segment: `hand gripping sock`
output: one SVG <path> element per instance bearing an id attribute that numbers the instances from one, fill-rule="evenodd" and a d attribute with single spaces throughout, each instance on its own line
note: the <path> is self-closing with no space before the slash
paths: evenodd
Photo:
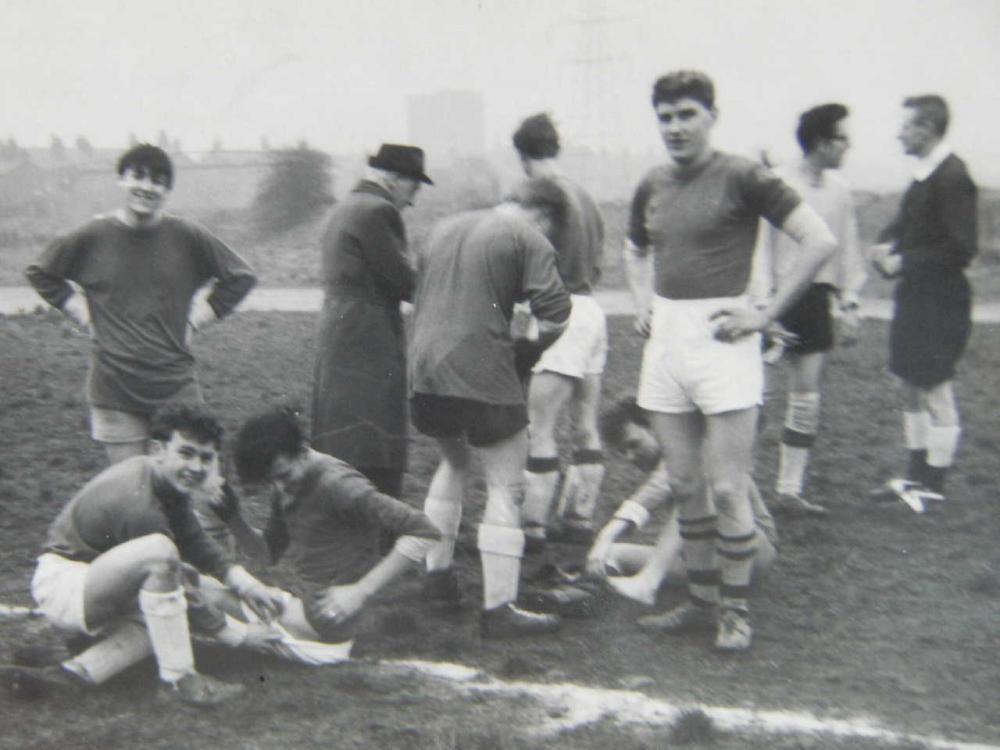
<path id="1" fill-rule="evenodd" d="M 149 637 L 159 668 L 160 677 L 164 682 L 176 683 L 181 677 L 194 671 L 194 661 L 189 632 L 184 591 L 181 587 L 169 592 L 157 592 L 141 589 L 138 598 L 140 610 L 144 616 Z"/>
<path id="2" fill-rule="evenodd" d="M 152 646 L 146 629 L 141 622 L 125 620 L 113 628 L 106 637 L 62 665 L 90 684 L 100 685 L 126 669 L 153 654 Z"/>
<path id="3" fill-rule="evenodd" d="M 907 479 L 920 482 L 924 482 L 927 464 L 928 442 L 930 419 L 927 411 L 910 412 L 905 410 L 902 414 L 904 441 L 908 454 Z"/>
<path id="4" fill-rule="evenodd" d="M 719 596 L 719 565 L 716 555 L 717 515 L 712 515 L 693 519 L 679 518 L 679 531 L 682 542 L 682 551 L 688 569 L 689 585 L 689 594 L 693 603 L 701 607 L 717 605 Z"/>
<path id="5" fill-rule="evenodd" d="M 780 494 L 800 495 L 803 488 L 803 481 L 811 448 L 814 443 L 819 424 L 820 394 L 815 392 L 794 392 L 789 394 L 785 419 L 785 426 L 780 447 L 780 461 L 776 491 Z"/>
<path id="6" fill-rule="evenodd" d="M 525 476 L 526 482 L 526 490 L 524 502 L 521 509 L 522 525 L 527 535 L 540 539 L 545 539 L 549 515 L 559 480 L 559 457 L 538 457 L 530 456 L 527 461 Z"/>
<path id="7" fill-rule="evenodd" d="M 478 527 L 478 546 L 482 560 L 484 609 L 489 610 L 517 600 L 521 561 L 524 547 L 524 534 L 520 529 L 483 523 Z"/>
<path id="8" fill-rule="evenodd" d="M 566 521 L 569 525 L 587 528 L 592 526 L 601 484 L 604 477 L 603 453 L 600 449 L 576 451 L 573 456 L 573 462 L 568 471 L 559 501 L 558 516 Z"/>

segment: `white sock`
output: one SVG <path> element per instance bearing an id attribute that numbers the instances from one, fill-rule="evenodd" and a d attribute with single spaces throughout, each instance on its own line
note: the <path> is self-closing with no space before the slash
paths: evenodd
<path id="1" fill-rule="evenodd" d="M 790 446 L 781 442 L 779 452 L 780 457 L 779 464 L 779 471 L 775 489 L 779 494 L 800 495 L 802 492 L 804 476 L 810 454 L 810 449 Z"/>
<path id="2" fill-rule="evenodd" d="M 174 683 L 184 676 L 194 671 L 194 662 L 187 617 L 187 607 L 183 589 L 179 587 L 172 592 L 157 592 L 141 589 L 138 596 L 139 606 L 145 618 L 146 628 L 159 668 L 160 678 L 166 682 Z"/>
<path id="3" fill-rule="evenodd" d="M 780 447 L 780 457 L 776 491 L 780 494 L 801 495 L 811 448 L 818 430 L 820 407 L 820 393 L 810 392 L 793 392 L 788 395 L 784 425 L 785 429 Z"/>
<path id="4" fill-rule="evenodd" d="M 125 621 L 116 626 L 107 636 L 86 650 L 64 663 L 64 667 L 90 684 L 99 685 L 154 653 L 147 630 L 141 623 L 133 621 Z"/>
<path id="5" fill-rule="evenodd" d="M 905 447 L 909 450 L 922 450 L 927 448 L 930 423 L 928 411 L 909 412 L 903 411 L 903 428 Z"/>
<path id="6" fill-rule="evenodd" d="M 522 526 L 528 530 L 529 535 L 544 537 L 560 474 L 558 468 L 551 470 L 538 472 L 534 471 L 525 471 L 526 486 L 524 502 L 521 509 Z"/>
<path id="7" fill-rule="evenodd" d="M 558 514 L 560 518 L 578 522 L 588 523 L 593 521 L 601 485 L 606 471 L 603 463 L 593 463 L 574 463 L 568 469 L 558 507 Z"/>
<path id="8" fill-rule="evenodd" d="M 478 546 L 481 556 L 483 576 L 483 601 L 484 609 L 489 610 L 515 601 L 517 597 L 521 562 L 524 545 L 524 534 L 520 529 L 483 523 L 478 528 Z"/>
<path id="9" fill-rule="evenodd" d="M 953 464 L 961 432 L 961 427 L 957 426 L 929 426 L 927 430 L 927 464 L 934 467 L 943 468 L 949 467 Z"/>
<path id="10" fill-rule="evenodd" d="M 455 502 L 448 498 L 428 495 L 424 505 L 424 512 L 427 516 L 441 532 L 441 539 L 432 546 L 426 556 L 426 563 L 428 571 L 436 571 L 445 569 L 451 566 L 454 558 L 454 550 L 462 515 L 462 506 L 461 501 Z"/>

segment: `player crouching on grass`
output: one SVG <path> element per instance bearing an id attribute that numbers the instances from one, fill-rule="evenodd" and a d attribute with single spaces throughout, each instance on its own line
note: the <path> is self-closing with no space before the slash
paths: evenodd
<path id="1" fill-rule="evenodd" d="M 282 611 L 273 623 L 283 636 L 268 646 L 284 657 L 310 664 L 332 663 L 347 658 L 355 636 L 368 627 L 363 612 L 379 591 L 405 571 L 423 565 L 427 551 L 441 534 L 423 513 L 377 490 L 371 481 L 347 463 L 311 448 L 295 415 L 280 407 L 247 419 L 237 434 L 234 455 L 237 472 L 244 483 L 269 483 L 273 486 L 272 513 L 263 532 L 256 532 L 268 548 L 273 562 L 286 555 L 293 563 L 297 595 L 282 591 Z M 234 597 L 228 595 L 213 602 L 240 618 L 255 619 Z M 396 540 L 387 555 L 380 552 L 387 537 Z"/>
<path id="2" fill-rule="evenodd" d="M 199 405 L 173 404 L 155 413 L 151 426 L 151 453 L 114 464 L 86 484 L 70 501 L 52 524 L 30 588 L 41 612 L 59 629 L 96 637 L 96 643 L 69 660 L 47 667 L 4 666 L 0 674 L 15 694 L 28 695 L 54 687 L 101 684 L 152 653 L 156 659 L 166 696 L 200 707 L 214 706 L 241 693 L 243 686 L 223 682 L 195 671 L 189 626 L 229 646 L 261 645 L 275 636 L 267 626 L 242 624 L 204 605 L 192 566 L 216 577 L 264 621 L 278 614 L 281 605 L 280 592 L 267 586 L 228 559 L 221 548 L 208 537 L 192 513 L 190 494 L 200 489 L 216 467 L 223 431 L 218 422 Z"/>
<path id="3" fill-rule="evenodd" d="M 634 397 L 627 396 L 620 399 L 602 415 L 600 426 L 604 443 L 624 453 L 628 460 L 648 474 L 644 483 L 622 503 L 598 534 L 587 556 L 587 573 L 604 579 L 617 593 L 649 605 L 654 605 L 658 589 L 665 580 L 682 580 L 686 578 L 677 508 L 672 496 L 667 471 L 647 413 L 638 406 Z M 759 541 L 753 563 L 755 576 L 769 568 L 777 555 L 777 533 L 774 522 L 754 482 L 750 479 L 750 500 Z M 619 539 L 629 531 L 641 528 L 649 521 L 652 511 L 665 506 L 667 514 L 655 545 L 620 543 Z M 656 630 L 656 616 L 640 619 L 639 624 Z"/>

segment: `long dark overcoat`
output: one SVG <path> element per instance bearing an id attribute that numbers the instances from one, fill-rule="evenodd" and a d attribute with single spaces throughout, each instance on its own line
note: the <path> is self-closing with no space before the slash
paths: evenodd
<path id="1" fill-rule="evenodd" d="M 399 301 L 411 299 L 415 281 L 414 267 L 407 252 L 404 224 L 387 191 L 374 182 L 362 181 L 333 210 L 322 243 L 322 270 L 324 301 L 318 337 L 318 354 L 314 380 L 312 437 L 314 447 L 360 468 L 405 469 L 407 431 L 405 341 Z"/>

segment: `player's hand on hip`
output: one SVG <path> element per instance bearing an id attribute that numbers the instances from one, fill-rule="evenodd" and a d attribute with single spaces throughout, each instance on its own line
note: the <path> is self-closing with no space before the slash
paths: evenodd
<path id="1" fill-rule="evenodd" d="M 319 594 L 317 598 L 318 607 L 324 618 L 336 623 L 341 623 L 347 621 L 361 610 L 367 601 L 367 595 L 357 584 L 349 584 L 340 586 L 332 586 Z"/>
<path id="2" fill-rule="evenodd" d="M 733 342 L 744 337 L 764 330 L 769 325 L 769 318 L 759 309 L 749 308 L 739 308 L 723 309 L 715 312 L 709 318 L 710 322 L 715 322 L 714 336 L 717 340 L 725 342 Z"/>
<path id="3" fill-rule="evenodd" d="M 634 323 L 634 331 L 644 338 L 648 338 L 651 332 L 651 327 L 652 311 L 649 309 L 637 312 Z"/>

